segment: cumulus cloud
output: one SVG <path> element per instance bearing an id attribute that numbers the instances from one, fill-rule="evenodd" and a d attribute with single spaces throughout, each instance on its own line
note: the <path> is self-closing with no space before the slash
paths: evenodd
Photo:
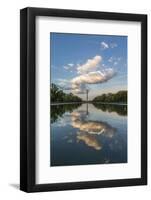
<path id="1" fill-rule="evenodd" d="M 72 86 L 66 86 L 68 85 L 64 86 L 64 88 L 62 89 L 69 90 L 74 93 L 77 94 L 83 94 L 87 91 L 85 90 L 89 88 L 85 86 L 87 85 L 83 83 L 79 84 L 73 84 L 71 79 L 70 85 Z"/>
<path id="2" fill-rule="evenodd" d="M 104 82 L 108 80 L 113 77 L 114 73 L 114 70 L 110 68 L 106 69 L 100 71 L 90 72 L 89 73 L 78 76 L 72 79 L 72 83 L 75 84 L 80 85 L 78 84 L 84 83 L 91 84 Z"/>
<path id="3" fill-rule="evenodd" d="M 107 68 L 109 69 L 106 69 L 98 71 L 90 72 L 86 74 L 83 74 L 74 78 L 71 80 L 72 88 L 75 92 L 76 93 L 84 92 L 86 87 L 86 84 L 96 84 L 105 82 L 112 78 L 116 73 L 115 72 L 112 68 Z"/>
<path id="4" fill-rule="evenodd" d="M 82 65 L 78 65 L 77 69 L 77 73 L 79 74 L 83 74 L 96 70 L 96 69 L 101 61 L 102 61 L 102 57 L 98 55 L 97 55 L 91 59 L 88 59 L 87 62 Z"/>
<path id="5" fill-rule="evenodd" d="M 76 71 L 77 69 L 77 76 L 71 79 L 70 82 L 63 79 L 59 80 L 60 84 L 65 90 L 69 90 L 74 93 L 79 94 L 84 94 L 88 88 L 88 85 L 91 84 L 96 84 L 103 83 L 109 80 L 116 74 L 114 70 L 111 68 L 106 68 L 106 66 L 100 62 L 102 62 L 102 57 L 99 55 L 97 55 L 92 58 L 93 59 L 89 59 L 82 65 L 78 65 Z M 73 65 L 74 64 L 70 63 L 66 66 L 64 66 L 65 69 L 69 69 L 71 66 L 71 69 Z M 111 57 L 112 58 L 114 62 L 114 59 Z"/>
<path id="6" fill-rule="evenodd" d="M 109 46 L 106 42 L 102 41 L 104 42 L 101 42 L 101 49 L 104 49 L 102 50 L 107 49 L 109 48 Z"/>

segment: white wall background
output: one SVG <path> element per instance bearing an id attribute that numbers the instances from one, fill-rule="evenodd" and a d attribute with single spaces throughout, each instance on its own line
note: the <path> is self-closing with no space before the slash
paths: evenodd
<path id="1" fill-rule="evenodd" d="M 151 35 L 151 27 L 150 23 L 151 15 L 151 5 L 150 0 L 141 0 L 137 1 L 127 0 L 123 1 L 119 0 L 82 0 L 36 0 L 38 1 L 30 0 L 5 0 L 0 2 L 0 137 L 1 135 L 0 142 L 0 199 L 32 200 L 36 200 L 61 199 L 99 199 L 112 199 L 121 200 L 134 199 L 134 198 L 147 200 L 151 198 L 151 172 L 150 174 L 151 164 L 150 154 L 151 148 L 151 138 L 149 133 L 148 136 L 148 147 L 149 153 L 148 157 L 149 163 L 149 186 L 128 187 L 103 189 L 96 189 L 76 191 L 52 192 L 28 194 L 18 190 L 19 180 L 19 9 L 29 6 L 36 7 L 40 7 L 76 9 L 119 12 L 140 13 L 148 14 L 148 35 Z M 148 41 L 148 56 L 150 53 L 151 41 L 149 36 Z M 150 57 L 148 59 L 148 67 L 151 63 Z M 150 111 L 148 122 L 150 122 L 151 117 L 151 113 Z M 151 94 L 149 91 L 149 102 L 151 99 Z M 148 68 L 148 74 L 151 74 L 149 66 Z M 151 80 L 149 77 L 149 85 L 151 85 Z M 150 126 L 148 131 L 150 133 Z M 149 110 L 151 111 L 150 107 L 149 105 Z"/>

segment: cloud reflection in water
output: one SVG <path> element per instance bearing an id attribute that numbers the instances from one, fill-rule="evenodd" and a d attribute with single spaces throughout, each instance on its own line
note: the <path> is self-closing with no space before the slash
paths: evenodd
<path id="1" fill-rule="evenodd" d="M 100 141 L 98 137 L 99 135 L 103 135 L 105 137 L 112 138 L 114 135 L 116 131 L 117 130 L 108 124 L 108 123 L 100 121 L 93 121 L 88 119 L 88 112 L 82 110 L 78 110 L 71 113 L 70 114 L 71 122 L 70 124 L 72 127 L 77 129 L 76 136 L 76 141 L 79 142 L 84 142 L 85 145 L 96 150 L 101 150 L 102 148 L 101 142 Z M 73 142 L 73 138 L 72 140 L 69 136 L 68 140 Z"/>
<path id="2" fill-rule="evenodd" d="M 101 150 L 102 148 L 101 144 L 100 143 L 94 135 L 89 135 L 91 134 L 81 132 L 77 132 L 77 142 L 82 141 L 89 147 L 91 147 L 95 149 L 96 150 Z"/>
<path id="3" fill-rule="evenodd" d="M 58 110 L 57 110 L 60 114 L 59 110 L 65 110 L 57 119 L 57 116 L 51 126 L 51 166 L 58 166 L 92 164 L 123 163 L 127 162 L 127 130 L 126 126 L 127 120 L 127 116 L 105 110 L 102 111 L 102 107 L 97 108 L 92 104 L 82 104 L 73 109 L 68 109 L 68 105 L 61 105 L 57 106 Z M 56 105 L 53 109 L 56 116 Z M 118 110 L 123 108 L 121 106 Z"/>
<path id="4" fill-rule="evenodd" d="M 71 115 L 72 122 L 71 125 L 75 128 L 77 128 L 81 131 L 85 131 L 90 134 L 94 134 L 98 135 L 103 134 L 108 137 L 113 137 L 114 133 L 115 133 L 116 129 L 110 126 L 108 123 L 99 121 L 93 121 L 89 120 L 89 121 L 83 119 L 84 114 L 83 116 L 82 114 L 82 118 L 80 112 L 72 112 Z"/>

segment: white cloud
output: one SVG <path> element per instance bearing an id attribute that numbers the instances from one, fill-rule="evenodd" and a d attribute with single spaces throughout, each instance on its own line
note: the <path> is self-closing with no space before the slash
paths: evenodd
<path id="1" fill-rule="evenodd" d="M 106 42 L 102 41 L 104 42 L 101 42 L 101 49 L 104 50 L 109 48 L 109 46 Z"/>
<path id="2" fill-rule="evenodd" d="M 112 63 L 113 62 L 115 58 L 112 56 L 108 59 L 108 62 Z"/>
<path id="3" fill-rule="evenodd" d="M 82 65 L 78 65 L 77 69 L 77 73 L 79 74 L 83 74 L 96 70 L 96 69 L 101 61 L 102 61 L 102 57 L 98 55 L 97 55 L 91 59 L 88 59 L 87 62 Z"/>
<path id="4" fill-rule="evenodd" d="M 64 69 L 67 70 L 71 67 L 68 66 L 64 66 Z"/>
<path id="5" fill-rule="evenodd" d="M 72 63 L 70 63 L 65 66 L 62 67 L 66 70 L 71 69 L 73 69 L 74 64 Z"/>
<path id="6" fill-rule="evenodd" d="M 122 59 L 121 57 L 117 57 L 111 56 L 108 60 L 108 62 L 113 63 L 113 65 L 117 65 Z"/>
<path id="7" fill-rule="evenodd" d="M 80 74 L 69 81 L 61 80 L 59 80 L 60 84 L 62 85 L 65 90 L 69 90 L 74 93 L 80 94 L 84 94 L 88 88 L 88 85 L 91 84 L 96 84 L 103 83 L 107 81 L 113 77 L 116 74 L 115 71 L 111 68 L 102 69 L 106 66 L 105 65 L 101 63 L 102 59 L 103 58 L 99 55 L 97 55 L 92 58 L 93 59 L 89 59 L 82 65 L 77 64 L 77 74 Z M 71 62 L 70 65 L 64 66 L 64 68 L 70 71 L 74 68 L 70 67 L 73 66 Z M 113 59 L 114 57 L 109 58 L 114 61 L 114 59 Z M 114 64 L 114 62 L 113 61 L 113 66 Z M 101 70 L 100 68 L 101 65 Z"/>
<path id="8" fill-rule="evenodd" d="M 73 67 L 75 65 L 73 63 L 69 63 L 68 66 Z"/>
<path id="9" fill-rule="evenodd" d="M 101 44 L 101 50 L 103 50 L 107 49 L 112 48 L 112 49 L 117 47 L 118 45 L 115 43 L 107 43 L 103 41 L 104 42 L 99 43 Z"/>
<path id="10" fill-rule="evenodd" d="M 116 60 L 113 64 L 113 65 L 117 65 L 118 63 Z"/>
<path id="11" fill-rule="evenodd" d="M 57 80 L 58 84 L 62 87 L 66 87 L 66 85 L 68 85 L 70 81 L 70 80 L 58 78 Z"/>
<path id="12" fill-rule="evenodd" d="M 110 43 L 110 47 L 113 48 L 117 47 L 118 45 L 115 43 Z"/>
<path id="13" fill-rule="evenodd" d="M 104 82 L 108 80 L 113 77 L 113 76 L 115 73 L 113 69 L 111 68 L 107 68 L 109 69 L 105 69 L 100 71 L 90 72 L 86 74 L 81 75 L 74 78 L 73 78 L 71 82 L 74 84 L 78 85 L 82 83 L 86 83 L 91 84 Z"/>
<path id="14" fill-rule="evenodd" d="M 86 74 L 83 74 L 72 79 L 71 81 L 72 85 L 72 89 L 73 89 L 75 93 L 79 93 L 80 91 L 80 93 L 84 92 L 86 88 L 86 84 L 96 84 L 105 82 L 112 78 L 116 73 L 115 72 L 112 68 L 107 68 L 109 69 L 105 69 L 100 71 L 90 72 Z"/>

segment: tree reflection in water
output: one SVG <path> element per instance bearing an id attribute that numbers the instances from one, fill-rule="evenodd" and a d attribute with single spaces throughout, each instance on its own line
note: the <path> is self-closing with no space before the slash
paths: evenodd
<path id="1" fill-rule="evenodd" d="M 62 117 L 65 112 L 69 112 L 70 113 L 74 110 L 81 106 L 83 104 L 79 103 L 75 104 L 77 103 L 73 104 L 61 104 L 51 105 L 51 123 L 57 122 L 58 118 Z M 93 103 L 94 106 L 98 109 L 100 109 L 105 112 L 115 112 L 119 115 L 123 116 L 127 116 L 127 105 L 123 105 L 109 104 Z M 89 113 L 88 108 L 88 104 L 86 104 L 86 114 L 88 115 Z"/>
<path id="2" fill-rule="evenodd" d="M 78 108 L 81 104 L 80 103 L 78 104 L 61 104 L 51 105 L 51 112 L 50 110 L 51 116 L 51 123 L 53 123 L 57 121 L 58 119 L 58 118 L 62 117 L 65 112 L 67 112 L 71 113 L 74 109 Z"/>
<path id="3" fill-rule="evenodd" d="M 87 118 L 89 114 L 88 108 L 88 104 L 86 104 L 86 110 L 72 111 L 74 110 L 81 106 L 81 104 L 67 104 L 61 105 L 52 105 L 51 108 L 51 123 L 56 122 L 58 118 L 62 117 L 65 112 L 69 112 L 71 117 L 71 123 L 72 127 L 77 129 L 77 142 L 82 141 L 89 147 L 93 148 L 96 150 L 100 150 L 103 148 L 102 147 L 97 137 L 97 135 L 101 135 L 111 138 L 113 137 L 115 132 L 116 132 L 116 129 L 110 126 L 108 123 L 100 121 L 96 121 L 88 120 Z M 106 111 L 110 110 L 110 112 L 114 110 L 115 112 L 116 107 L 109 105 L 109 107 L 106 106 L 108 105 L 101 105 L 101 109 L 104 111 Z M 70 142 L 74 140 L 72 139 L 67 137 Z M 100 104 L 99 107 L 100 109 Z"/>
<path id="4" fill-rule="evenodd" d="M 127 121 L 127 106 L 123 105 L 97 104 L 86 103 L 82 104 L 69 104 L 51 105 L 51 125 L 52 123 L 51 131 L 51 157 L 52 161 L 51 165 L 54 166 L 75 165 L 79 164 L 110 163 L 121 163 L 127 162 L 127 137 L 126 139 L 127 131 L 126 125 Z M 111 114 L 111 112 L 116 112 L 118 115 Z M 110 111 L 110 115 L 106 113 Z"/>
<path id="5" fill-rule="evenodd" d="M 115 112 L 119 115 L 123 116 L 127 116 L 127 105 L 115 104 L 109 104 L 97 103 L 93 103 L 93 104 L 96 108 L 100 109 L 105 112 Z"/>

